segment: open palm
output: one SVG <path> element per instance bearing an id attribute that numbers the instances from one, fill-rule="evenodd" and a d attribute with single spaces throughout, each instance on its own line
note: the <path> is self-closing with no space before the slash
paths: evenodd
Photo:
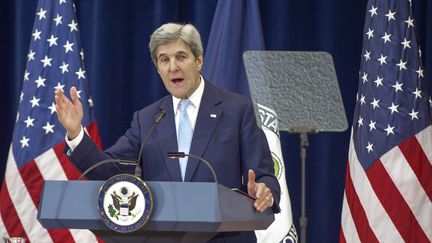
<path id="1" fill-rule="evenodd" d="M 55 96 L 56 106 L 56 110 L 58 118 L 60 122 L 66 130 L 68 135 L 69 139 L 74 139 L 79 133 L 81 129 L 81 122 L 83 118 L 83 112 L 82 105 L 78 97 L 77 91 L 75 87 L 71 87 L 70 92 L 71 100 L 68 99 L 60 89 L 56 90 Z"/>

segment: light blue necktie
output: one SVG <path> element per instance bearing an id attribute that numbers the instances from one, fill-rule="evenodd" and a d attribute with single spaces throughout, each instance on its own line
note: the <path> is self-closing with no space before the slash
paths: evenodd
<path id="1" fill-rule="evenodd" d="M 177 140 L 178 142 L 178 151 L 180 152 L 189 153 L 193 132 L 192 126 L 186 110 L 189 105 L 191 101 L 187 99 L 182 99 L 179 104 L 180 106 L 180 116 L 178 134 Z M 182 179 L 184 181 L 186 170 L 187 165 L 188 157 L 184 157 L 186 158 L 180 158 L 179 161 Z"/>

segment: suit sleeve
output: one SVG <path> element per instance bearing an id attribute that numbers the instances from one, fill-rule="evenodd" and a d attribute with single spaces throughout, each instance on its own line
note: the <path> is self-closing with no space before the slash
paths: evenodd
<path id="1" fill-rule="evenodd" d="M 118 139 L 116 143 L 104 152 L 100 151 L 94 142 L 93 142 L 86 133 L 82 140 L 69 156 L 74 165 L 82 172 L 99 162 L 106 159 L 119 159 L 136 160 L 140 144 L 139 135 L 139 126 L 138 113 L 136 112 L 133 117 L 131 126 L 125 134 Z M 125 173 L 132 174 L 134 170 L 133 166 L 120 165 L 116 163 L 107 163 L 96 168 L 87 174 L 87 179 L 100 180 L 104 180 L 116 174 Z"/>
<path id="2" fill-rule="evenodd" d="M 243 173 L 243 177 L 247 179 L 248 178 L 247 173 L 249 169 L 253 169 L 256 174 L 257 182 L 264 183 L 272 192 L 274 203 L 272 208 L 275 213 L 281 212 L 279 206 L 280 196 L 280 187 L 277 179 L 274 175 L 274 167 L 272 158 L 268 143 L 264 133 L 261 128 L 258 127 L 255 116 L 252 103 L 250 101 L 246 106 L 243 114 L 241 126 L 241 150 Z"/>

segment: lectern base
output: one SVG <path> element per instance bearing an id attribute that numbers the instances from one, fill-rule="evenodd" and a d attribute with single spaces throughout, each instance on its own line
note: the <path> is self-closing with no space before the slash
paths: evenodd
<path id="1" fill-rule="evenodd" d="M 103 239 L 107 243 L 122 243 L 126 242 L 153 243 L 199 243 L 206 242 L 212 238 L 216 234 L 209 232 L 149 232 L 140 231 L 139 233 L 129 233 L 125 234 L 109 231 L 102 231 L 92 230 L 93 233 Z"/>

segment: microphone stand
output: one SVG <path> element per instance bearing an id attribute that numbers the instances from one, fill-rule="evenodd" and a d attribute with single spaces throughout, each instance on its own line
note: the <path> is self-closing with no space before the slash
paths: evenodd
<path id="1" fill-rule="evenodd" d="M 97 167 L 104 164 L 111 163 L 116 163 L 124 165 L 136 166 L 137 165 L 135 161 L 130 160 L 114 159 L 107 159 L 99 162 L 90 167 L 81 174 L 77 180 L 80 180 L 87 174 Z"/>
<path id="2" fill-rule="evenodd" d="M 178 158 L 191 157 L 203 162 L 210 170 L 213 175 L 214 181 L 216 183 L 218 183 L 217 177 L 215 172 L 212 166 L 208 161 L 203 158 L 202 157 L 191 154 L 187 154 L 183 152 L 168 152 L 167 155 L 167 157 L 173 159 Z"/>
<path id="3" fill-rule="evenodd" d="M 156 127 L 162 119 L 166 114 L 167 113 L 163 110 L 161 111 L 160 111 L 153 124 L 150 130 L 147 135 L 144 139 L 143 143 L 141 145 L 140 149 L 136 163 L 135 174 L 135 176 L 141 178 L 142 169 L 141 168 L 141 160 L 143 149 L 150 137 Z"/>

